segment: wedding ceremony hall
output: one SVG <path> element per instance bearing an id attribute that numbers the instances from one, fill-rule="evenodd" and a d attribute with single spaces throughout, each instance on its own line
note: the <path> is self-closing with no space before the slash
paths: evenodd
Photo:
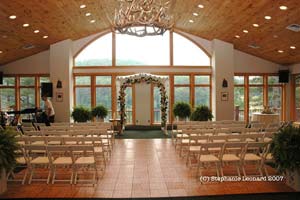
<path id="1" fill-rule="evenodd" d="M 300 0 L 45 0 L 0 0 L 0 199 L 21 198 L 80 198 L 84 199 L 115 198 L 163 198 L 212 200 L 281 199 L 299 199 L 300 185 Z"/>

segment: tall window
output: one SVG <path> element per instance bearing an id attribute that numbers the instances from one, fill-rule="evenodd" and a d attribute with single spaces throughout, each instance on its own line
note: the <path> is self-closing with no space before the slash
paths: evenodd
<path id="1" fill-rule="evenodd" d="M 96 106 L 100 104 L 104 106 L 109 110 L 108 115 L 106 119 L 104 120 L 108 121 L 112 116 L 112 92 L 111 85 L 112 83 L 111 76 L 96 76 Z"/>
<path id="2" fill-rule="evenodd" d="M 4 111 L 14 110 L 16 109 L 15 105 L 16 101 L 15 92 L 15 77 L 4 77 L 3 79 L 3 83 L 4 84 L 0 85 L 0 102 L 1 110 Z"/>
<path id="3" fill-rule="evenodd" d="M 250 117 L 251 117 L 253 113 L 260 112 L 263 110 L 264 102 L 264 96 L 263 85 L 264 81 L 263 80 L 263 76 L 249 76 L 249 113 Z"/>
<path id="4" fill-rule="evenodd" d="M 190 76 L 174 76 L 174 103 L 179 102 L 183 102 L 190 103 Z"/>
<path id="5" fill-rule="evenodd" d="M 235 111 L 234 116 L 235 114 L 235 119 L 239 121 L 244 121 L 245 119 L 245 80 L 244 76 L 235 76 L 234 79 L 234 85 L 235 83 L 234 92 L 234 99 Z"/>
<path id="6" fill-rule="evenodd" d="M 194 76 L 194 97 L 195 98 L 194 103 L 194 107 L 198 106 L 199 105 L 204 105 L 210 107 L 210 76 L 206 75 L 196 75 L 198 76 Z"/>
<path id="7" fill-rule="evenodd" d="M 91 107 L 91 77 L 89 76 L 76 76 L 75 79 L 75 88 L 76 103 L 75 101 L 76 106 L 81 106 L 89 108 Z"/>
<path id="8" fill-rule="evenodd" d="M 298 77 L 297 79 L 296 77 L 295 88 L 295 97 L 296 113 L 296 120 L 299 121 L 300 119 L 300 77 Z"/>
<path id="9" fill-rule="evenodd" d="M 27 108 L 33 108 L 36 106 L 35 101 L 36 96 L 35 89 L 35 77 L 20 77 L 20 106 L 21 110 Z"/>
<path id="10" fill-rule="evenodd" d="M 235 119 L 242 120 L 251 120 L 252 114 L 262 111 L 264 106 L 268 106 L 276 113 L 280 115 L 282 120 L 284 116 L 282 102 L 283 104 L 283 92 L 284 88 L 283 84 L 279 83 L 279 77 L 276 75 L 238 75 L 234 77 L 235 88 L 234 89 Z"/>

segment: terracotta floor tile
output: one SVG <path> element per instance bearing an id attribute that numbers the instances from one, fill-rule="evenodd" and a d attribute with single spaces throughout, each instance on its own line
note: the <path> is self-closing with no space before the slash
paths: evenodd
<path id="1" fill-rule="evenodd" d="M 185 163 L 187 158 L 180 157 L 175 151 L 170 139 L 145 139 L 139 140 L 121 139 L 115 141 L 112 157 L 108 163 L 104 174 L 95 187 L 90 184 L 83 183 L 71 186 L 69 183 L 58 183 L 48 185 L 44 182 L 35 182 L 30 185 L 26 184 L 22 185 L 19 183 L 9 183 L 8 192 L 0 198 L 17 198 L 68 197 L 72 198 L 83 197 L 97 197 L 101 198 L 122 197 L 157 197 L 180 196 L 191 196 L 225 194 L 255 193 L 272 192 L 287 192 L 294 191 L 282 182 L 226 182 L 220 183 L 216 182 L 200 183 L 199 178 L 196 178 L 196 167 L 188 168 Z M 237 175 L 235 166 L 227 164 L 224 168 L 224 175 Z M 246 165 L 247 174 L 256 174 L 255 168 L 250 165 Z M 203 170 L 203 174 L 210 176 L 215 174 L 215 170 Z M 276 174 L 276 171 L 268 166 L 268 170 L 270 174 Z M 46 170 L 41 170 L 45 176 Z M 64 175 L 59 176 L 64 178 Z"/>

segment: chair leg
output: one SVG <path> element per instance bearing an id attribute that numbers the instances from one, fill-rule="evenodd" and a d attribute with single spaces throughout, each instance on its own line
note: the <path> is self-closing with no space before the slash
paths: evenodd
<path id="1" fill-rule="evenodd" d="M 216 168 L 217 175 L 219 178 L 219 165 L 217 161 L 215 164 Z"/>
<path id="2" fill-rule="evenodd" d="M 240 162 L 239 164 L 238 162 L 237 167 L 238 176 L 241 177 L 240 168 Z"/>
<path id="3" fill-rule="evenodd" d="M 24 185 L 27 177 L 28 171 L 28 169 L 26 169 L 25 172 L 22 182 L 22 185 Z"/>
<path id="4" fill-rule="evenodd" d="M 30 170 L 30 173 L 29 182 L 27 183 L 31 184 L 33 175 L 34 173 L 34 166 L 32 166 Z"/>
<path id="5" fill-rule="evenodd" d="M 73 182 L 74 171 L 73 166 L 71 170 L 73 170 L 71 172 L 71 176 L 70 183 L 72 186 Z"/>
<path id="6" fill-rule="evenodd" d="M 56 166 L 53 166 L 53 168 L 51 168 L 51 170 L 53 174 L 52 180 L 52 184 L 54 184 L 56 175 Z"/>
<path id="7" fill-rule="evenodd" d="M 77 167 L 74 168 L 75 174 L 74 183 L 76 186 L 77 182 Z"/>

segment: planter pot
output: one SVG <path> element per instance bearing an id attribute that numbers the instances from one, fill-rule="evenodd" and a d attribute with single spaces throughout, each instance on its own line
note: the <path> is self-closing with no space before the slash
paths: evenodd
<path id="1" fill-rule="evenodd" d="M 286 171 L 286 184 L 295 190 L 299 192 L 300 190 L 300 169 L 293 171 Z"/>
<path id="2" fill-rule="evenodd" d="M 5 170 L 1 170 L 3 171 L 0 171 L 0 195 L 4 193 L 5 191 L 6 193 L 7 187 L 7 183 Z"/>

